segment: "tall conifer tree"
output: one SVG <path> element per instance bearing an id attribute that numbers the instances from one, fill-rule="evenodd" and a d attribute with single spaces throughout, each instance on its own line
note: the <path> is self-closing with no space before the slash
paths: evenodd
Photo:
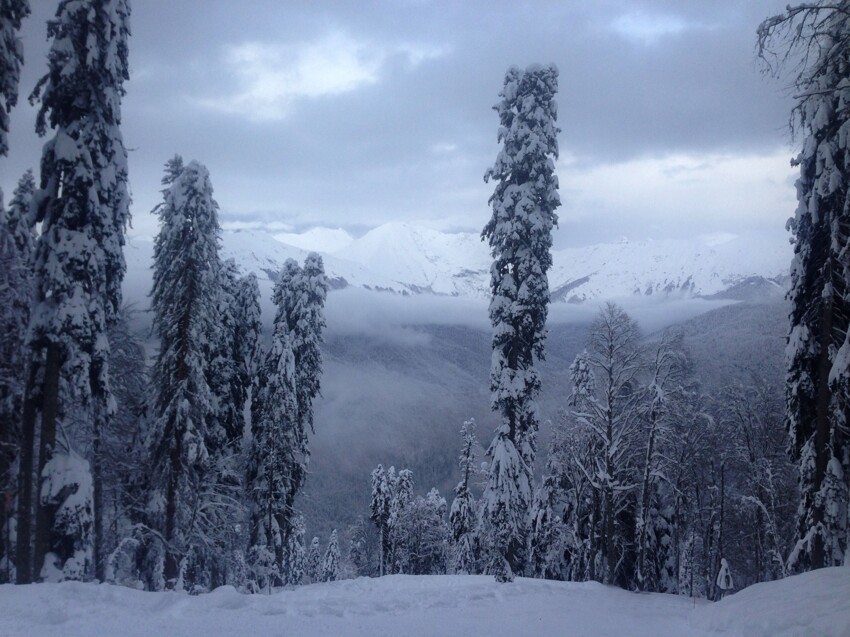
<path id="1" fill-rule="evenodd" d="M 8 155 L 9 112 L 17 104 L 20 69 L 23 62 L 23 45 L 18 34 L 23 20 L 30 14 L 30 8 L 28 0 L 3 0 L 0 4 L 0 156 Z"/>
<path id="2" fill-rule="evenodd" d="M 48 553 L 52 555 L 49 567 L 61 571 L 70 559 L 75 577 L 88 568 L 78 566 L 89 540 L 78 536 L 88 525 L 69 523 L 63 498 L 84 488 L 88 464 L 65 448 L 60 459 L 56 443 L 57 424 L 71 419 L 90 424 L 93 443 L 94 557 L 96 573 L 101 574 L 99 511 L 99 435 L 112 407 L 108 379 L 108 343 L 105 332 L 121 304 L 120 288 L 125 269 L 122 247 L 129 209 L 126 157 L 120 130 L 121 100 L 128 75 L 129 0 L 63 0 L 48 25 L 48 35 L 53 41 L 48 57 L 48 73 L 39 82 L 30 100 L 41 100 L 35 129 L 41 135 L 54 128 L 55 134 L 43 147 L 40 188 L 35 198 L 36 221 L 42 224 L 35 256 L 36 302 L 30 323 L 32 365 L 28 381 L 23 420 L 24 440 L 34 434 L 35 422 L 40 422 L 38 474 L 42 483 L 39 492 L 56 494 L 38 501 L 33 558 L 29 553 L 28 515 L 22 514 L 18 558 L 18 581 L 27 582 L 40 575 Z M 33 496 L 24 455 L 21 465 L 20 511 L 27 512 Z"/>
<path id="3" fill-rule="evenodd" d="M 219 271 L 219 241 L 218 206 L 215 202 L 207 168 L 194 161 L 185 166 L 179 156 L 166 164 L 164 200 L 156 209 L 161 225 L 154 247 L 154 277 L 152 294 L 153 326 L 161 344 L 153 369 L 155 423 L 152 444 L 152 476 L 151 509 L 156 511 L 154 525 L 160 528 L 167 552 L 164 567 L 164 579 L 168 588 L 177 586 L 181 561 L 197 558 L 209 530 L 200 526 L 204 520 L 214 525 L 214 518 L 207 510 L 203 516 L 196 514 L 205 504 L 202 500 L 210 468 L 208 417 L 213 408 L 211 392 L 208 382 L 210 353 L 217 342 L 217 322 Z"/>
<path id="4" fill-rule="evenodd" d="M 798 514 L 797 543 L 788 561 L 794 571 L 844 564 L 848 545 L 848 477 L 850 473 L 850 255 L 850 142 L 847 134 L 850 117 L 850 1 L 829 2 L 823 1 L 788 7 L 784 13 L 765 20 L 758 29 L 759 54 L 770 64 L 777 43 L 781 48 L 781 60 L 801 54 L 804 62 L 794 80 L 797 101 L 792 118 L 795 130 L 803 136 L 803 149 L 793 163 L 801 168 L 797 183 L 798 207 L 788 226 L 793 234 L 793 249 L 790 327 L 787 351 L 786 415 L 790 437 L 789 452 L 799 465 L 800 505 Z"/>
<path id="5" fill-rule="evenodd" d="M 547 273 L 551 266 L 552 229 L 557 223 L 556 209 L 560 204 L 553 160 L 558 156 L 555 95 L 559 84 L 557 67 L 532 65 L 523 71 L 516 67 L 508 69 L 496 109 L 500 120 L 498 139 L 503 145 L 492 168 L 484 176 L 496 184 L 490 203 L 493 213 L 481 236 L 488 241 L 492 253 L 490 319 L 493 326 L 493 351 L 490 374 L 492 406 L 501 419 L 488 452 L 490 463 L 488 482 L 482 500 L 482 517 L 489 550 L 488 571 L 502 582 L 525 570 L 529 510 L 532 498 L 532 474 L 538 425 L 535 401 L 541 382 L 535 366 L 543 357 L 549 298 Z"/>

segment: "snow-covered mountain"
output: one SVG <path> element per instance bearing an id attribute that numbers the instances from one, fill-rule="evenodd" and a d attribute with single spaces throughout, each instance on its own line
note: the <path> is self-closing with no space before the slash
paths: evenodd
<path id="1" fill-rule="evenodd" d="M 351 287 L 405 294 L 430 294 L 480 298 L 488 297 L 490 255 L 487 246 L 473 233 L 446 233 L 404 223 L 388 223 L 355 238 L 342 229 L 315 228 L 300 234 L 272 234 L 255 230 L 224 231 L 222 250 L 224 258 L 233 258 L 243 272 L 253 271 L 262 279 L 273 279 L 287 258 L 303 259 L 309 249 L 322 253 L 333 288 Z M 637 296 L 740 298 L 780 296 L 786 286 L 791 254 L 789 245 L 773 241 L 733 238 L 712 245 L 700 240 L 627 241 L 554 251 L 550 283 L 553 301 L 577 303 L 594 300 Z M 138 295 L 140 289 L 149 290 L 152 243 L 147 239 L 131 239 L 127 245 L 128 277 L 126 285 Z"/>

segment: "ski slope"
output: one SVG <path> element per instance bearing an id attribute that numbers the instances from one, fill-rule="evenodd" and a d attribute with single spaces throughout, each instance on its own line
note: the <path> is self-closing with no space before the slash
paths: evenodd
<path id="1" fill-rule="evenodd" d="M 850 568 L 833 568 L 749 588 L 715 604 L 669 595 L 632 593 L 594 583 L 570 583 L 523 579 L 504 586 L 485 576 L 390 576 L 378 579 L 365 578 L 304 586 L 267 595 L 243 595 L 226 586 L 205 595 L 191 596 L 181 593 L 146 593 L 116 586 L 74 583 L 0 587 L 0 637 L 135 637 L 159 635 L 178 637 L 256 636 L 333 636 L 520 635 L 674 637 L 723 635 L 749 637 L 848 637 L 850 631 Z"/>

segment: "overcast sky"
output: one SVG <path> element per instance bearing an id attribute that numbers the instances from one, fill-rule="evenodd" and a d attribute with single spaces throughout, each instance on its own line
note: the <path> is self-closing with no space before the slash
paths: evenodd
<path id="1" fill-rule="evenodd" d="M 561 196 L 559 246 L 577 246 L 601 241 L 760 232 L 784 237 L 784 222 L 794 211 L 793 171 L 788 162 L 795 149 L 786 130 L 790 101 L 783 82 L 763 76 L 755 57 L 755 29 L 762 19 L 781 10 L 788 0 L 724 0 L 439 2 L 424 0 L 309 2 L 273 0 L 133 0 L 130 79 L 123 107 L 123 133 L 129 153 L 134 234 L 153 235 L 158 225 L 149 212 L 158 201 L 162 165 L 174 152 L 209 166 L 223 225 L 302 229 L 317 225 L 347 228 L 357 233 L 385 222 L 403 220 L 446 230 L 480 230 L 489 215 L 487 200 L 492 190 L 482 176 L 497 154 L 497 115 L 493 110 L 507 66 L 554 62 L 560 70 L 559 112 Z M 10 157 L 0 160 L 0 184 L 7 194 L 25 167 L 37 167 L 42 142 L 33 133 L 35 111 L 25 99 L 45 70 L 46 20 L 55 12 L 55 0 L 35 0 L 23 33 L 26 59 L 19 106 L 13 113 Z"/>

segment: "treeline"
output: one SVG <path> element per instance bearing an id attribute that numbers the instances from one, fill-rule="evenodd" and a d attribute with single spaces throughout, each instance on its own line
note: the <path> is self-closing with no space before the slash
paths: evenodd
<path id="1" fill-rule="evenodd" d="M 712 396 L 701 390 L 680 335 L 670 331 L 647 343 L 634 320 L 619 306 L 608 303 L 593 322 L 586 347 L 570 368 L 570 390 L 558 421 L 553 423 L 548 455 L 530 510 L 522 569 L 516 575 L 571 581 L 597 580 L 632 590 L 674 593 L 717 599 L 721 594 L 717 581 L 723 559 L 727 561 L 737 588 L 787 575 L 786 560 L 794 541 L 793 515 L 798 499 L 794 467 L 787 456 L 781 390 L 753 374 L 749 383 L 732 385 Z M 378 468 L 373 472 L 370 514 L 349 528 L 351 565 L 355 574 L 375 576 L 384 573 L 489 573 L 491 539 L 480 499 L 489 469 L 476 467 L 475 422 L 469 421 L 462 427 L 461 476 L 450 511 L 435 489 L 426 496 L 413 496 L 413 477 L 410 471 Z"/>
<path id="2" fill-rule="evenodd" d="M 0 566 L 0 581 L 18 581 L 23 567 L 34 580 L 97 579 L 158 590 L 166 588 L 205 590 L 228 582 L 248 591 L 301 580 L 306 553 L 303 519 L 296 513 L 295 500 L 306 479 L 309 454 L 308 437 L 313 427 L 312 403 L 319 390 L 322 367 L 321 348 L 327 283 L 320 256 L 310 253 L 302 266 L 290 258 L 279 274 L 273 292 L 276 314 L 270 343 L 264 347 L 256 276 L 240 276 L 234 262 L 219 257 L 220 230 L 208 172 L 202 165 L 175 157 L 166 166 L 162 204 L 156 210 L 162 227 L 155 241 L 152 301 L 153 327 L 159 346 L 152 365 L 148 365 L 143 342 L 131 327 L 132 310 L 120 310 L 107 332 L 111 410 L 96 433 L 89 413 L 75 408 L 63 384 L 58 397 L 65 406 L 49 461 L 30 457 L 40 445 L 27 446 L 18 426 L 4 431 L 6 510 Z M 11 239 L 3 253 L 4 271 L 16 279 L 5 300 L 3 347 L 16 367 L 3 370 L 10 379 L 3 415 L 17 423 L 28 392 L 26 379 L 33 342 L 27 339 L 31 295 L 26 293 L 34 284 L 33 246 L 44 240 L 27 221 L 35 190 L 31 173 L 22 178 L 4 218 L 4 236 Z M 40 490 L 29 510 L 14 496 L 28 477 Z M 19 521 L 23 515 L 50 517 L 50 526 L 29 525 L 34 532 L 24 536 Z M 339 568 L 329 564 L 326 577 L 334 579 Z M 28 546 L 41 544 L 47 550 L 30 552 Z M 40 467 L 37 476 L 23 468 L 27 466 Z"/>

